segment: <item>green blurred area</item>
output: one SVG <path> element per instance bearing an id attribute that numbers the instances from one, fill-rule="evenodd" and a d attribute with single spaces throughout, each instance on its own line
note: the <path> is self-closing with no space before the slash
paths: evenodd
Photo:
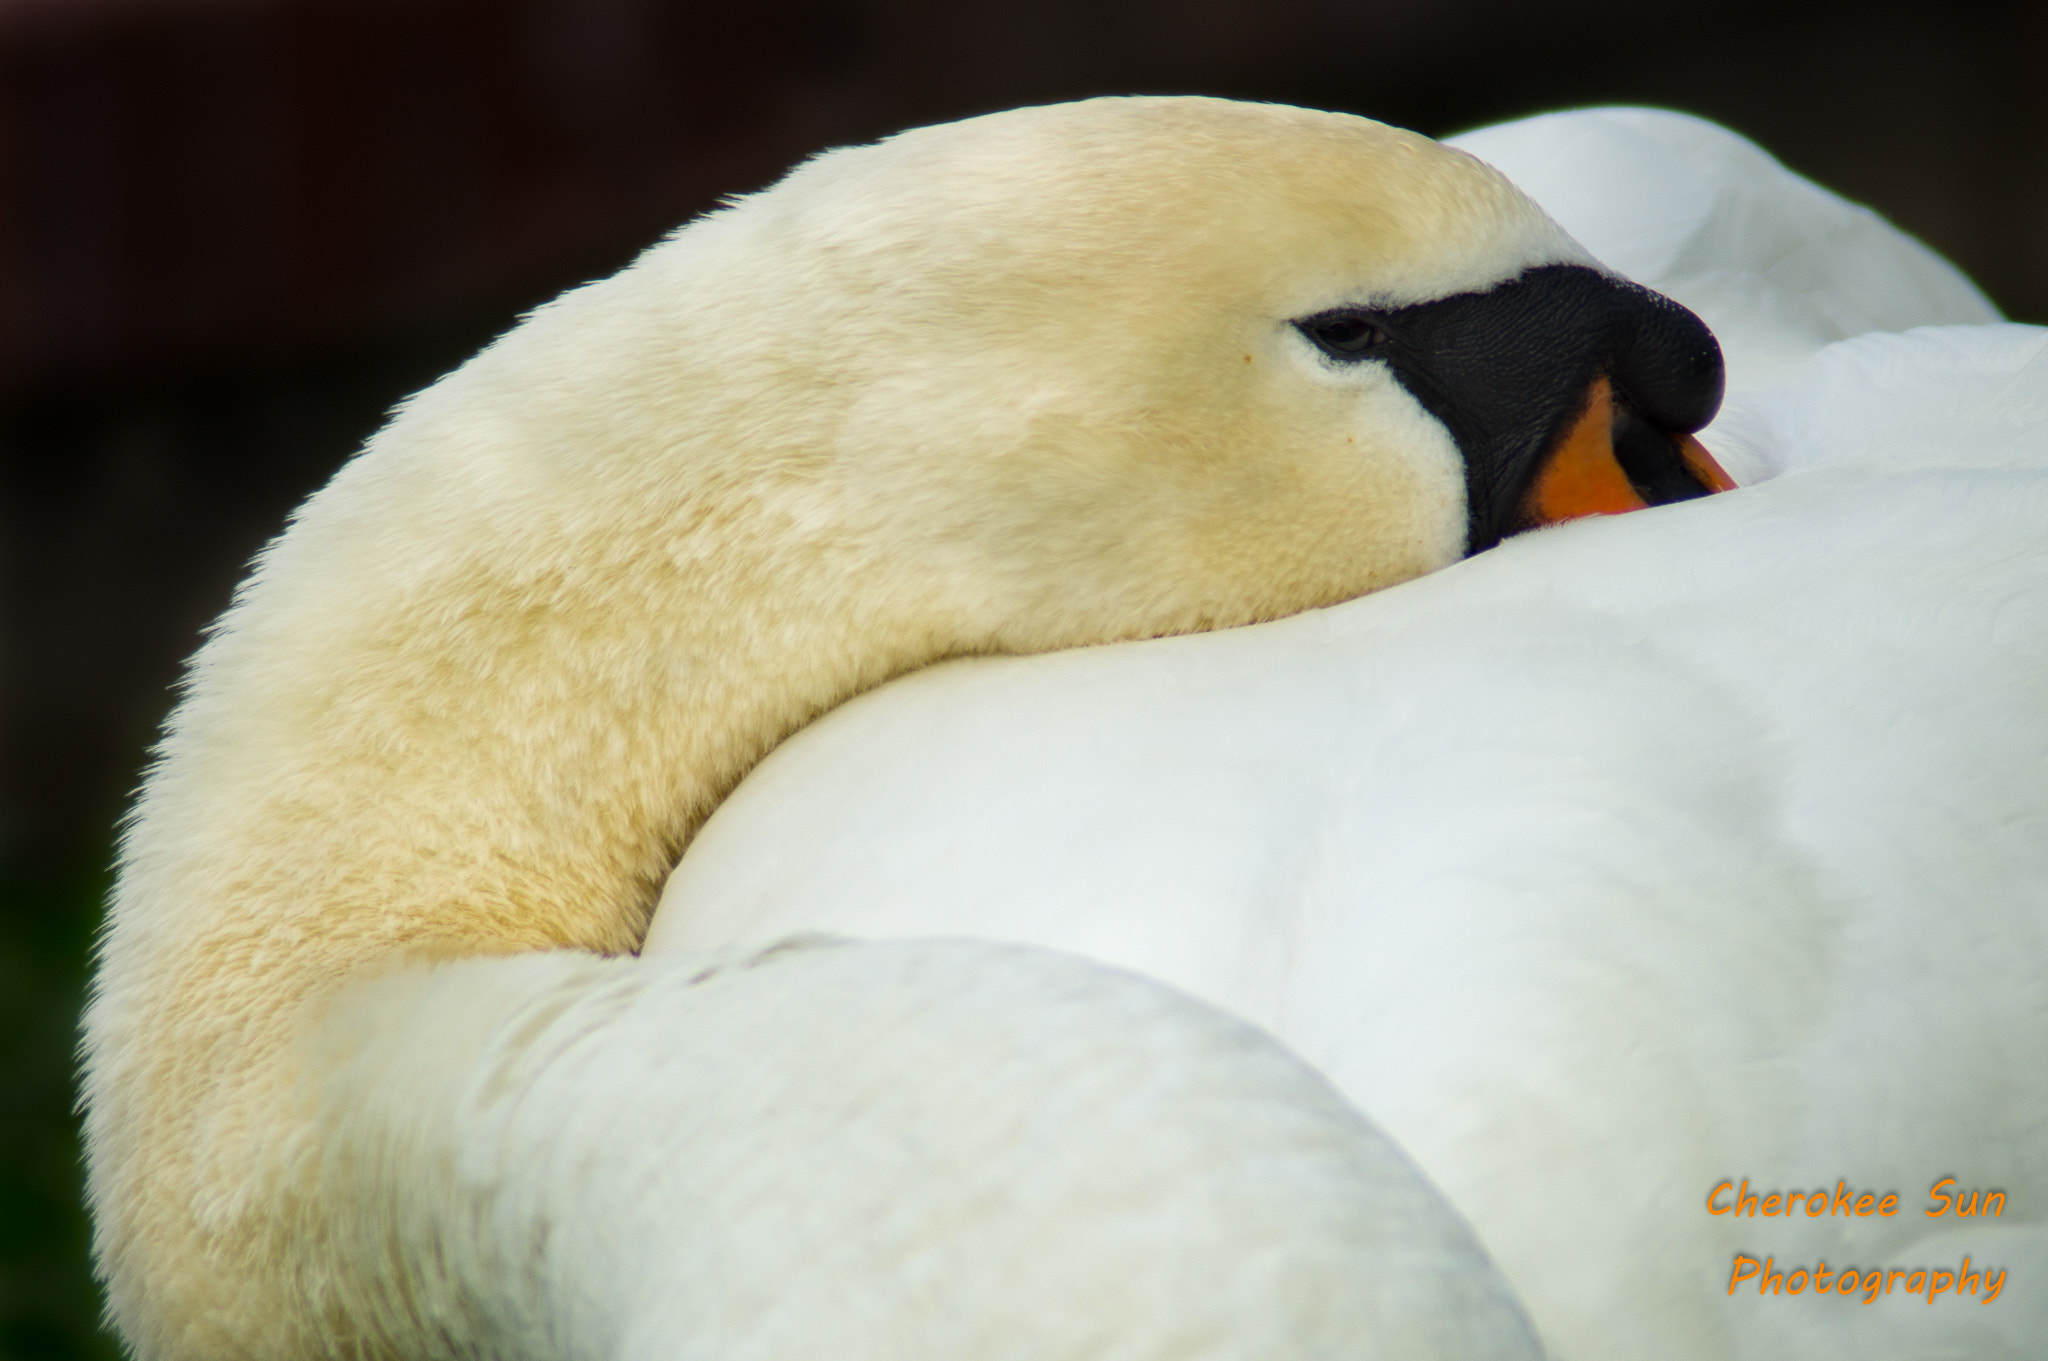
<path id="1" fill-rule="evenodd" d="M 0 1142 L 0 1361 L 83 1361 L 120 1356 L 120 1348 L 97 1325 L 100 1295 L 86 1267 L 90 1229 L 82 1205 L 83 1178 L 73 1095 L 73 1056 L 76 1018 L 82 1001 L 90 946 L 109 879 L 104 854 L 82 854 L 53 869 L 0 864 L 0 966 Z"/>

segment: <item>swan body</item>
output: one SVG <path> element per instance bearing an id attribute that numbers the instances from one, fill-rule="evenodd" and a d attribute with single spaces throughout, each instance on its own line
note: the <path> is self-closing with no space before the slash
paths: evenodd
<path id="1" fill-rule="evenodd" d="M 902 680 L 827 717 L 768 759 L 713 818 L 669 884 L 645 951 L 738 946 L 807 930 L 857 937 L 968 935 L 1048 946 L 1158 977 L 1265 1026 L 1321 1070 L 1388 1131 L 1471 1221 L 1560 1357 L 2021 1357 L 2048 1335 L 2048 980 L 2048 397 L 2048 332 L 2003 324 L 1962 277 L 1874 217 L 1836 202 L 1726 133 L 1675 115 L 1614 111 L 1534 120 L 1463 139 L 1532 189 L 1591 250 L 1701 311 L 1729 347 L 1731 394 L 1705 440 L 1747 486 L 1739 495 L 1532 534 L 1399 589 L 1256 628 L 1039 657 L 955 662 Z M 1810 1268 L 2004 1268 L 2000 1299 L 1767 1297 L 1729 1285 L 1737 1253 Z M 1899 1191 L 1901 1214 L 1758 1219 L 1708 1213 L 1709 1192 L 1724 1178 L 1759 1188 Z M 1929 1189 L 1942 1177 L 2008 1193 L 1998 1219 L 1929 1218 Z"/>
<path id="2" fill-rule="evenodd" d="M 769 1036 L 724 1053 L 802 986 L 842 997 L 860 951 L 817 951 L 690 982 L 729 953 L 634 961 L 660 884 L 703 818 L 767 749 L 849 695 L 946 656 L 1050 649 L 1253 622 L 1345 599 L 1438 569 L 1518 523 L 1558 453 L 1633 440 L 1669 470 L 1719 394 L 1719 357 L 1696 318 L 1610 275 L 1501 175 L 1469 155 L 1355 118 L 1205 100 L 1110 100 L 988 117 L 821 157 L 772 190 L 688 226 L 616 277 L 565 295 L 406 406 L 269 547 L 197 659 L 128 828 L 84 1035 L 89 1187 L 112 1316 L 139 1357 L 997 1355 L 1005 1318 L 1073 1313 L 1033 1356 L 1529 1356 L 1535 1341 L 1458 1216 L 1361 1119 L 1303 1116 L 1321 1135 L 1275 1142 L 1255 1118 L 1200 1160 L 1295 1170 L 1252 1179 L 1275 1198 L 1148 1199 L 1099 1206 L 1020 1176 L 1015 1205 L 982 1204 L 984 1238 L 953 1230 L 952 1188 L 900 1175 L 899 1260 L 863 1268 L 892 1281 L 950 1263 L 898 1316 L 853 1289 L 779 1290 L 810 1272 L 822 1225 L 868 1242 L 873 1202 L 805 1163 L 757 1162 L 765 1145 L 815 1148 L 817 1093 Z M 1147 1006 L 1250 1107 L 1282 1068 L 1298 1094 L 1320 1083 L 1270 1046 L 1247 1068 L 1228 1055 L 1259 1047 L 1156 985 L 1070 981 L 1077 966 L 1010 951 L 973 968 L 1017 977 L 1001 1026 L 1071 1031 L 1128 1071 L 1151 1043 L 1079 1022 L 1061 994 L 1098 993 L 1097 1016 Z M 1080 1263 L 1158 1255 L 1153 1282 L 1103 1350 L 1104 1303 L 1046 1301 L 1020 1276 L 1017 1297 L 963 1309 L 996 1274 L 968 1242 L 1062 1242 Z M 1172 1082 L 1101 1128 L 1047 1137 L 1048 1168 L 1167 1142 L 1187 1104 Z M 916 1088 L 943 1080 L 916 1057 L 949 1022 L 942 989 L 931 1009 L 878 1003 L 876 1065 Z M 1239 1261 L 1232 1222 L 1298 1225 L 1302 1242 Z M 660 1099 L 647 1086 L 694 1055 L 738 1086 L 688 1080 Z M 1007 1118 L 1060 1103 L 1027 1064 Z M 1386 1209 L 1397 1235 L 1313 1210 L 1320 1202 Z M 1504 309 L 1544 338 L 1531 350 L 1484 324 Z M 801 1206 L 719 1198 L 737 1184 L 775 1188 Z M 875 1139 L 912 1140 L 920 1095 Z M 947 1127 L 935 1147 L 986 1137 Z"/>

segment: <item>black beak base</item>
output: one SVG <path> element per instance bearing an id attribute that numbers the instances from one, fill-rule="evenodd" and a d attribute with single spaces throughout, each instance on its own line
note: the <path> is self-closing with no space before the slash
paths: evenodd
<path id="1" fill-rule="evenodd" d="M 1681 458 L 1677 438 L 1705 426 L 1719 408 L 1725 381 L 1720 348 L 1706 325 L 1684 306 L 1640 286 L 1579 264 L 1537 267 L 1493 288 L 1372 314 L 1381 340 L 1359 357 L 1385 360 L 1406 389 L 1450 431 L 1465 457 L 1468 498 L 1468 555 L 1493 546 L 1515 529 L 1523 497 L 1597 378 L 1608 377 L 1615 396 L 1615 458 L 1642 500 L 1654 506 L 1710 492 Z"/>

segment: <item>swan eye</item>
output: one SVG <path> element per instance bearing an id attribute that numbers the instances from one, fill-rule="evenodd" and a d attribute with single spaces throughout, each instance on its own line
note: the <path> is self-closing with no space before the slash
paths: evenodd
<path id="1" fill-rule="evenodd" d="M 1305 335 L 1331 357 L 1345 361 L 1361 359 L 1392 340 L 1385 328 L 1368 314 L 1348 310 L 1322 314 L 1296 323 Z"/>

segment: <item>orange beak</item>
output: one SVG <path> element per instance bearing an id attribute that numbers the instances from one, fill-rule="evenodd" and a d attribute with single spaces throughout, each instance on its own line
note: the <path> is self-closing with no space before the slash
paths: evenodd
<path id="1" fill-rule="evenodd" d="M 1603 375 L 1591 384 L 1585 409 L 1558 443 L 1523 498 L 1516 521 L 1522 529 L 1593 515 L 1619 514 L 1649 506 L 1617 460 L 1613 436 L 1614 400 L 1610 381 Z M 1707 494 L 1735 489 L 1735 483 L 1699 442 L 1690 434 L 1676 437 L 1677 453 L 1685 469 Z"/>

